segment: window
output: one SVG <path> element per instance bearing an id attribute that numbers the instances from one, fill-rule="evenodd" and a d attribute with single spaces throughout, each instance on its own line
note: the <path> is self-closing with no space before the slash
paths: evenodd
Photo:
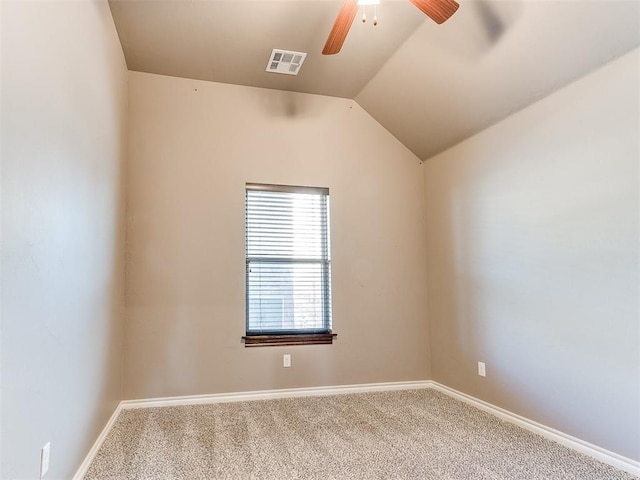
<path id="1" fill-rule="evenodd" d="M 279 186 L 273 185 L 246 184 L 246 328 L 245 345 L 284 345 L 314 343 L 332 343 L 331 320 L 329 221 L 329 191 L 325 188 Z"/>

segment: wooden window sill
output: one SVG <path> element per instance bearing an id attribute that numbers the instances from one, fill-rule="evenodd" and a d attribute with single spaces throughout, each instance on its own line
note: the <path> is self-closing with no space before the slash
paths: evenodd
<path id="1" fill-rule="evenodd" d="M 316 345 L 323 344 L 332 344 L 334 338 L 338 334 L 328 333 L 319 333 L 317 334 L 297 334 L 275 335 L 250 335 L 241 337 L 247 347 L 274 346 Z"/>

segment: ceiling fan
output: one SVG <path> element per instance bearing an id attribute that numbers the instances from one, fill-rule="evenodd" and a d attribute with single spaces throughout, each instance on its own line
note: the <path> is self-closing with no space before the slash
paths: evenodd
<path id="1" fill-rule="evenodd" d="M 375 3 L 380 3 L 376 2 L 358 0 L 345 0 L 334 23 L 333 27 L 328 37 L 322 52 L 325 55 L 331 55 L 336 54 L 340 51 L 359 8 L 359 5 Z M 408 0 L 424 13 L 438 24 L 442 23 L 452 16 L 458 10 L 459 4 L 454 0 Z"/>

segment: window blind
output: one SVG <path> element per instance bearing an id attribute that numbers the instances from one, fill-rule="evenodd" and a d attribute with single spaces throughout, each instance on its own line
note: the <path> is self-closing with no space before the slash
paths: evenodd
<path id="1" fill-rule="evenodd" d="M 246 184 L 246 289 L 247 335 L 311 333 L 327 333 L 331 331 L 329 220 L 329 200 L 328 189 L 318 188 Z"/>

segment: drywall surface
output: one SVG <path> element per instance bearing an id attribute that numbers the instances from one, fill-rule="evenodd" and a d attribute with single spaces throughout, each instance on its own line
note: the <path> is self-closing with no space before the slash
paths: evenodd
<path id="1" fill-rule="evenodd" d="M 465 2 L 451 18 L 441 25 L 426 20 L 389 59 L 354 99 L 421 159 L 429 158 L 488 127 L 640 45 L 640 2 L 633 0 L 480 0 Z"/>
<path id="2" fill-rule="evenodd" d="M 426 269 L 423 167 L 418 159 L 351 100 L 130 72 L 130 120 L 127 215 L 127 264 L 125 358 L 125 398 L 137 398 L 390 381 L 423 380 L 429 378 L 428 327 L 426 319 Z M 247 348 L 240 342 L 245 330 L 245 182 L 321 186 L 330 188 L 333 313 L 333 324 L 337 339 L 333 345 Z M 292 367 L 282 368 L 282 354 L 291 353 Z"/>
<path id="3" fill-rule="evenodd" d="M 434 380 L 633 459 L 640 461 L 640 350 L 638 298 L 639 248 L 639 54 L 636 50 L 425 163 L 427 206 L 429 311 L 430 317 L 432 375 Z M 487 378 L 477 376 L 477 361 L 486 362 Z"/>
<path id="4" fill-rule="evenodd" d="M 2 279 L 2 479 L 39 479 L 40 448 L 51 441 L 49 480 L 71 478 L 121 398 L 121 366 L 124 313 L 124 160 L 126 152 L 127 71 L 107 2 L 2 2 Z"/>

